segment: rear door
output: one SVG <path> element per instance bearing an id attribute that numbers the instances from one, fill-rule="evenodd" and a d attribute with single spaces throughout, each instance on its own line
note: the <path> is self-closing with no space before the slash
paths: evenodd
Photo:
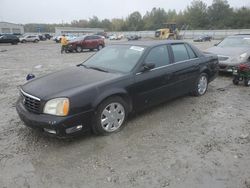
<path id="1" fill-rule="evenodd" d="M 173 60 L 173 64 L 171 65 L 173 72 L 173 80 L 174 88 L 175 92 L 174 95 L 177 96 L 184 94 L 193 90 L 197 79 L 199 75 L 199 59 L 195 53 L 189 45 L 184 43 L 175 43 L 170 45 L 170 50 L 172 53 Z"/>

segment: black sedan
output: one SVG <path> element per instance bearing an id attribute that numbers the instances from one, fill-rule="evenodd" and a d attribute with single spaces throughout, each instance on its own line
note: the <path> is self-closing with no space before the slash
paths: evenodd
<path id="1" fill-rule="evenodd" d="M 194 39 L 193 41 L 196 42 L 200 42 L 211 41 L 212 37 L 208 35 L 203 35 L 201 36 L 200 36 Z"/>
<path id="2" fill-rule="evenodd" d="M 40 78 L 36 78 L 21 86 L 20 93 L 20 97 L 17 102 L 16 108 L 19 115 L 26 125 L 55 135 L 62 136 L 74 135 L 91 129 L 94 133 L 103 135 L 115 132 L 122 128 L 129 113 L 143 109 L 187 93 L 191 93 L 197 96 L 204 95 L 207 90 L 208 83 L 216 78 L 218 70 L 218 60 L 217 56 L 209 55 L 205 55 L 197 49 L 186 42 L 166 41 L 150 41 L 148 42 L 130 42 L 122 44 L 111 45 L 103 49 L 78 66 L 48 75 Z"/>

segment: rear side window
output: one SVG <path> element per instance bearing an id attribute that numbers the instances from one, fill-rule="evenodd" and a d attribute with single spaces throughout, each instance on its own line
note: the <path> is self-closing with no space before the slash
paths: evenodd
<path id="1" fill-rule="evenodd" d="M 188 45 L 186 43 L 186 46 L 188 53 L 190 57 L 190 59 L 196 58 L 197 56 L 194 52 L 192 48 Z"/>
<path id="2" fill-rule="evenodd" d="M 150 51 L 145 60 L 145 63 L 154 63 L 155 65 L 155 67 L 159 67 L 164 66 L 170 63 L 168 51 L 167 46 L 163 45 L 165 46 L 159 46 L 155 47 Z"/>
<path id="3" fill-rule="evenodd" d="M 184 44 L 172 44 L 171 47 L 172 45 L 172 49 L 174 57 L 175 62 L 177 62 L 187 60 L 189 59 L 189 56 L 186 48 Z"/>

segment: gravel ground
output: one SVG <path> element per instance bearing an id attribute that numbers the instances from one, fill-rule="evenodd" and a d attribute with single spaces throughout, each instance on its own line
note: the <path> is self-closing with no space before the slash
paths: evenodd
<path id="1" fill-rule="evenodd" d="M 95 136 L 90 134 L 72 139 L 58 139 L 46 136 L 26 127 L 20 120 L 15 110 L 15 105 L 18 95 L 18 87 L 25 82 L 25 76 L 31 72 L 37 75 L 42 75 L 78 64 L 93 53 L 88 52 L 67 54 L 60 54 L 60 46 L 51 41 L 46 42 L 32 43 L 13 45 L 0 45 L 0 102 L 1 106 L 0 113 L 0 187 L 10 188 L 21 187 L 61 187 L 83 187 L 90 188 L 101 187 L 106 188 L 129 187 L 153 188 L 168 187 L 181 188 L 185 187 L 196 188 L 250 188 L 250 92 L 249 88 L 242 86 L 234 86 L 229 75 L 222 75 L 210 84 L 206 95 L 199 97 L 184 96 L 135 115 L 129 119 L 124 129 L 118 133 L 108 136 Z M 204 49 L 214 44 L 214 42 L 196 43 L 200 49 Z"/>

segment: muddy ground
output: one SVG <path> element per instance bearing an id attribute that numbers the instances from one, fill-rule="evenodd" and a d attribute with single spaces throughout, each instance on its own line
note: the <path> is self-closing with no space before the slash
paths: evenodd
<path id="1" fill-rule="evenodd" d="M 184 96 L 175 100 L 168 102 L 131 117 L 123 130 L 118 133 L 108 136 L 95 136 L 90 134 L 77 138 L 63 140 L 49 137 L 26 127 L 20 120 L 15 110 L 15 103 L 19 94 L 18 87 L 24 83 L 26 74 L 32 72 L 39 76 L 78 64 L 92 54 L 88 52 L 60 55 L 59 50 L 60 46 L 52 41 L 14 45 L 0 45 L 0 187 L 12 188 L 19 187 L 47 187 L 60 188 L 64 187 L 109 188 L 127 187 L 156 188 L 164 187 L 183 188 L 250 188 L 250 88 L 242 86 L 234 86 L 229 75 L 221 75 L 210 84 L 207 94 L 201 97 Z M 213 42 L 195 44 L 201 49 L 213 46 Z"/>

